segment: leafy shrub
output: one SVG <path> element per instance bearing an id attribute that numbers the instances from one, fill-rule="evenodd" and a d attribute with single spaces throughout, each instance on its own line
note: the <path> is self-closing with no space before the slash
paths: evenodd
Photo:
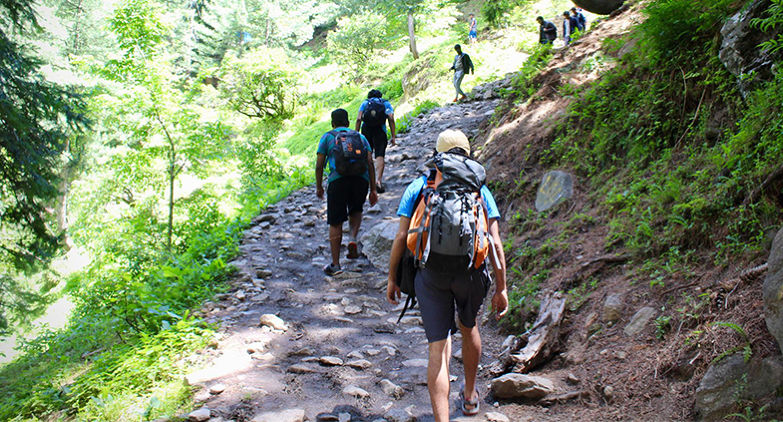
<path id="1" fill-rule="evenodd" d="M 219 88 L 222 96 L 234 110 L 248 117 L 264 119 L 278 122 L 293 117 L 295 109 L 299 102 L 299 80 L 301 75 L 289 61 L 285 51 L 260 47 L 239 57 L 228 55 L 224 60 L 218 72 L 220 80 Z"/>
<path id="2" fill-rule="evenodd" d="M 497 27 L 504 21 L 504 17 L 511 7 L 511 2 L 508 0 L 487 0 L 481 7 L 481 12 L 484 18 L 490 26 Z"/>
<path id="3" fill-rule="evenodd" d="M 537 85 L 533 84 L 533 80 L 549 62 L 553 54 L 551 44 L 538 44 L 530 56 L 525 62 L 522 68 L 518 71 L 516 76 L 512 83 L 513 90 L 510 93 L 516 96 L 518 100 L 524 100 L 530 97 L 538 89 Z"/>
<path id="4" fill-rule="evenodd" d="M 338 19 L 337 29 L 329 33 L 327 37 L 327 45 L 330 52 L 338 62 L 352 71 L 357 72 L 365 68 L 374 61 L 380 51 L 389 49 L 394 45 L 398 38 L 389 31 L 385 16 L 377 13 L 367 12 Z"/>
<path id="5" fill-rule="evenodd" d="M 404 93 L 401 79 L 397 78 L 388 80 L 377 88 L 383 93 L 384 98 L 390 100 L 397 99 L 402 97 Z"/>
<path id="6" fill-rule="evenodd" d="M 652 63 L 675 60 L 682 52 L 702 47 L 703 43 L 712 36 L 723 20 L 745 2 L 736 0 L 662 0 L 651 3 L 644 11 L 648 16 L 647 20 L 639 26 L 643 37 L 645 52 Z"/>
<path id="7" fill-rule="evenodd" d="M 783 34 L 780 30 L 783 25 L 783 0 L 771 0 L 770 6 L 766 13 L 767 16 L 762 18 L 754 18 L 751 23 L 754 26 L 764 32 L 776 31 L 778 33 L 773 36 L 773 38 L 761 44 L 762 48 L 773 54 L 780 52 L 783 48 Z"/>

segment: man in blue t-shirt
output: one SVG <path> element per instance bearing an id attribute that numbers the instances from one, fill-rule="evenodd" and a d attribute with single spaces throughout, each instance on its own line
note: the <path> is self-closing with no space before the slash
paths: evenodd
<path id="1" fill-rule="evenodd" d="M 469 41 L 471 44 L 475 44 L 477 40 L 477 21 L 473 13 L 472 15 L 472 12 L 469 16 Z"/>
<path id="2" fill-rule="evenodd" d="M 376 184 L 378 193 L 385 193 L 385 187 L 382 183 L 384 168 L 384 159 L 388 141 L 390 141 L 391 145 L 396 145 L 396 126 L 394 118 L 394 111 L 389 101 L 382 98 L 382 92 L 376 89 L 369 91 L 366 101 L 365 99 L 360 106 L 356 121 L 355 130 L 361 132 L 369 141 L 375 155 Z M 388 121 L 391 134 L 390 140 L 388 138 L 385 124 Z M 366 113 L 376 113 L 379 117 L 371 119 Z"/>
<path id="3" fill-rule="evenodd" d="M 338 173 L 334 153 L 336 134 L 345 131 L 350 131 L 348 113 L 343 109 L 336 109 L 331 114 L 331 122 L 333 130 L 324 134 L 319 141 L 317 152 L 316 175 L 316 194 L 319 199 L 324 199 L 323 172 L 328 161 L 329 167 L 327 194 L 327 222 L 329 226 L 329 237 L 331 257 L 331 263 L 324 268 L 324 272 L 328 275 L 335 275 L 343 272 L 339 263 L 343 224 L 347 219 L 349 223 L 351 240 L 348 244 L 347 258 L 354 259 L 359 257 L 358 244 L 357 240 L 362 218 L 363 206 L 369 190 L 369 201 L 371 205 L 375 205 L 377 198 L 374 169 L 370 151 L 372 150 L 367 140 L 363 135 L 359 135 L 367 153 L 367 170 L 363 174 L 352 176 L 346 176 Z"/>
<path id="4" fill-rule="evenodd" d="M 482 264 L 479 269 L 467 268 L 463 272 L 451 273 L 440 273 L 427 268 L 417 269 L 414 281 L 414 286 L 428 343 L 429 357 L 427 374 L 428 388 L 436 422 L 449 421 L 449 376 L 448 365 L 451 354 L 450 334 L 454 324 L 454 315 L 456 311 L 462 336 L 463 361 L 465 377 L 463 389 L 460 393 L 462 412 L 466 415 L 476 415 L 479 410 L 479 395 L 476 388 L 476 378 L 481 351 L 481 341 L 476 320 L 479 310 L 488 291 L 490 281 L 486 264 Z M 400 218 L 399 228 L 392 246 L 386 299 L 394 305 L 398 302 L 401 292 L 395 281 L 397 277 L 397 268 L 405 252 L 408 233 L 417 200 L 427 182 L 427 176 L 423 175 L 415 180 L 408 186 L 401 199 L 397 214 Z M 493 309 L 499 318 L 505 314 L 508 306 L 506 283 L 505 260 L 498 222 L 500 215 L 494 198 L 485 184 L 480 190 L 489 221 L 490 246 L 490 261 L 494 270 L 496 288 L 491 301 Z M 436 149 L 439 153 L 452 154 L 468 157 L 470 153 L 470 146 L 466 136 L 461 131 L 447 130 L 438 135 Z"/>

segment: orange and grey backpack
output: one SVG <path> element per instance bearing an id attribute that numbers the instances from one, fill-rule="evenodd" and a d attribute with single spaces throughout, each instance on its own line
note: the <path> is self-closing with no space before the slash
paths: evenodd
<path id="1" fill-rule="evenodd" d="M 407 247 L 412 254 L 417 268 L 426 268 L 436 272 L 447 273 L 458 273 L 480 268 L 489 254 L 490 245 L 487 210 L 480 191 L 486 180 L 486 170 L 477 162 L 467 157 L 451 153 L 439 153 L 430 162 L 432 168 L 427 179 L 427 185 L 421 192 L 412 217 L 407 239 Z"/>

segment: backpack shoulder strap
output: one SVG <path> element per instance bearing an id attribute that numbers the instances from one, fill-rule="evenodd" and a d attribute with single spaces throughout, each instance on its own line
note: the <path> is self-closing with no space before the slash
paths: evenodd
<path id="1" fill-rule="evenodd" d="M 408 309 L 413 309 L 416 303 L 416 298 L 415 296 L 411 296 L 409 295 L 406 299 L 405 305 L 404 306 L 398 318 L 397 323 L 398 325 Z"/>

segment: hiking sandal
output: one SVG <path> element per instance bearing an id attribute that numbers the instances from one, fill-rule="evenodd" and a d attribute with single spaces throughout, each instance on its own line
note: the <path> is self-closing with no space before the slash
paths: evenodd
<path id="1" fill-rule="evenodd" d="M 358 244 L 356 242 L 352 241 L 350 242 L 349 242 L 347 247 L 348 251 L 346 257 L 349 259 L 355 259 L 359 258 Z"/>
<path id="2" fill-rule="evenodd" d="M 323 270 L 326 275 L 332 276 L 340 274 L 343 272 L 343 271 L 338 264 L 338 266 L 334 266 L 334 265 L 330 263 L 325 266 Z"/>
<path id="3" fill-rule="evenodd" d="M 476 396 L 473 401 L 469 401 L 465 399 L 464 392 L 464 384 L 459 394 L 460 404 L 461 402 L 461 408 L 463 415 L 468 416 L 474 416 L 479 413 L 480 405 L 479 395 L 477 390 L 475 390 Z M 471 406 L 471 408 L 467 408 L 466 406 Z"/>

